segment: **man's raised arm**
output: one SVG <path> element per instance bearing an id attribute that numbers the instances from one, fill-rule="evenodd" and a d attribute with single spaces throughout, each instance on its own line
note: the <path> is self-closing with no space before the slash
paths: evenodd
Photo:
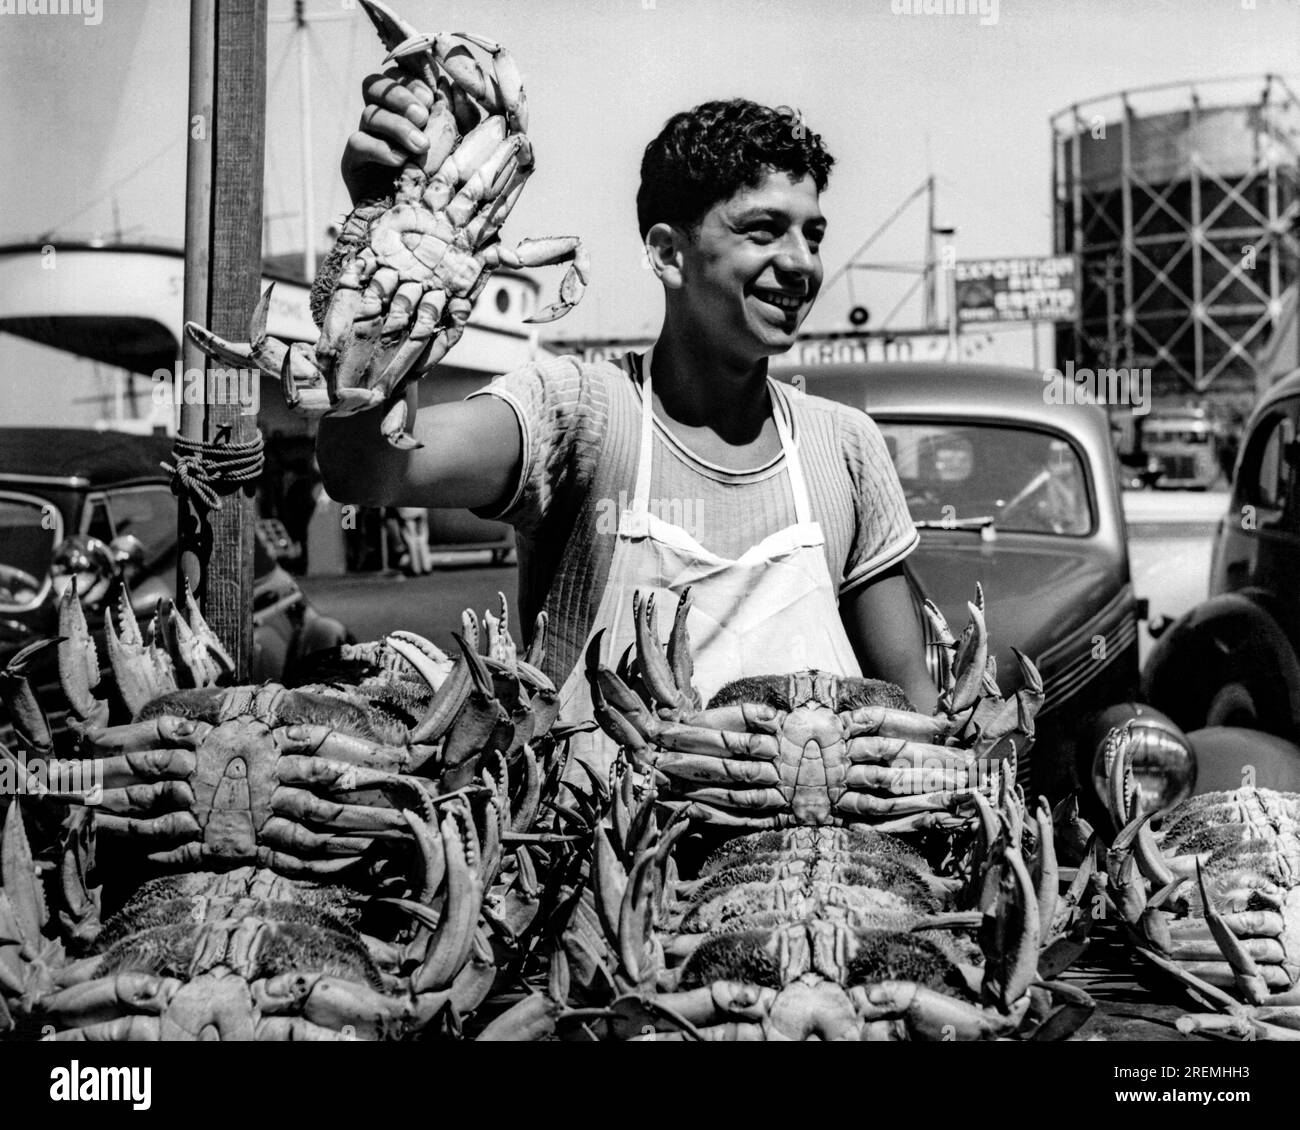
<path id="1" fill-rule="evenodd" d="M 320 420 L 316 449 L 326 492 L 336 501 L 371 506 L 404 506 L 486 508 L 501 507 L 509 501 L 519 477 L 522 449 L 518 424 L 511 407 L 494 396 L 480 396 L 468 401 L 432 405 L 417 411 L 412 432 L 424 446 L 408 451 L 398 450 L 383 440 L 379 425 L 383 407 L 349 416 L 326 416 Z M 408 401 L 408 412 L 414 412 L 414 390 Z M 437 381 L 436 372 L 426 379 Z"/>

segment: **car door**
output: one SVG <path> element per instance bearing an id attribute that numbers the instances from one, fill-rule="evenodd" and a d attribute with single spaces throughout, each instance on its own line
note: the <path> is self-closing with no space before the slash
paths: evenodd
<path id="1" fill-rule="evenodd" d="M 1300 562 L 1300 397 L 1279 401 L 1259 420 L 1248 439 L 1235 486 L 1233 506 L 1226 518 L 1213 573 L 1212 591 L 1240 591 L 1256 597 L 1272 613 L 1290 640 L 1300 639 L 1300 590 L 1295 581 Z"/>

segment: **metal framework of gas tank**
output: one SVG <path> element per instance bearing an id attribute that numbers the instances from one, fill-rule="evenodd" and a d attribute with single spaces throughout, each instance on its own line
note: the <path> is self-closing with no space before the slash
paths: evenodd
<path id="1" fill-rule="evenodd" d="M 1281 328 L 1284 294 L 1300 274 L 1300 102 L 1286 80 L 1276 75 L 1144 87 L 1073 105 L 1052 117 L 1054 251 L 1080 255 L 1083 291 L 1077 321 L 1059 328 L 1057 359 L 1073 358 L 1077 366 L 1152 367 L 1157 398 L 1197 396 L 1226 401 L 1251 401 L 1268 383 L 1260 355 Z"/>

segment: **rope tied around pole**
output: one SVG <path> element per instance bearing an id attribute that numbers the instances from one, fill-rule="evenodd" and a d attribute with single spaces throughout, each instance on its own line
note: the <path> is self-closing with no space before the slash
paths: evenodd
<path id="1" fill-rule="evenodd" d="M 209 510 L 219 510 L 223 507 L 219 495 L 233 493 L 242 484 L 255 481 L 264 468 L 264 439 L 259 429 L 254 440 L 235 444 L 194 441 L 177 435 L 173 447 L 174 464 L 163 462 L 160 467 L 171 475 L 171 488 L 173 493 Z"/>

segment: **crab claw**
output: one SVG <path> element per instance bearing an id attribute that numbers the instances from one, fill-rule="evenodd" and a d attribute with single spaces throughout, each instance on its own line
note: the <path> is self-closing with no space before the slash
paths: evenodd
<path id="1" fill-rule="evenodd" d="M 252 346 L 248 343 L 238 343 L 230 342 L 194 322 L 187 322 L 185 326 L 186 337 L 206 355 L 216 360 L 240 367 L 245 367 L 256 363 Z M 273 376 L 278 374 L 279 365 L 283 363 L 285 357 L 281 357 Z M 284 352 L 287 357 L 287 348 Z"/>
<path id="2" fill-rule="evenodd" d="M 430 931 L 423 959 L 412 980 L 412 987 L 417 994 L 447 987 L 466 963 L 474 943 L 474 935 L 484 892 L 478 874 L 479 852 L 468 814 L 460 804 L 452 807 L 442 821 L 440 828 L 445 864 L 446 894 L 440 914 L 422 903 L 404 899 L 388 898 L 379 900 L 399 906 Z"/>
<path id="3" fill-rule="evenodd" d="M 313 364 L 305 364 L 302 354 L 294 352 L 289 345 L 267 334 L 267 317 L 274 286 L 273 282 L 260 297 L 250 316 L 248 343 L 232 343 L 193 322 L 186 323 L 185 331 L 191 342 L 208 356 L 230 365 L 246 367 L 251 363 L 272 379 L 289 380 L 284 375 L 287 368 L 294 380 L 310 384 L 320 376 Z"/>
<path id="4" fill-rule="evenodd" d="M 433 34 L 414 32 L 407 36 L 389 50 L 383 61 L 384 64 L 397 62 L 426 53 L 432 54 L 437 44 L 437 36 Z"/>
<path id="5" fill-rule="evenodd" d="M 481 655 L 457 632 L 452 636 L 460 648 L 465 662 L 460 666 L 470 683 L 463 708 L 455 717 L 454 723 L 448 731 L 442 753 L 444 785 L 453 788 L 459 787 L 472 777 L 478 756 L 485 751 L 495 748 L 505 750 L 511 743 L 511 729 L 509 716 L 496 696 L 492 677 Z"/>
<path id="6" fill-rule="evenodd" d="M 976 703 L 984 676 L 988 656 L 987 645 L 987 633 L 983 613 L 976 604 L 968 602 L 967 607 L 970 619 L 958 645 L 953 667 L 955 678 L 951 692 L 945 692 L 940 698 L 941 705 L 945 712 L 951 715 L 960 713 Z"/>
<path id="7" fill-rule="evenodd" d="M 41 943 L 42 933 L 49 920 L 48 906 L 23 822 L 20 799 L 15 798 L 8 808 L 0 840 L 0 943 L 17 943 L 33 957 Z"/>
<path id="8" fill-rule="evenodd" d="M 0 694 L 9 710 L 16 734 L 25 749 L 41 757 L 49 756 L 53 751 L 53 736 L 46 717 L 27 678 L 27 665 L 34 656 L 62 641 L 42 640 L 21 649 L 0 673 Z"/>
<path id="9" fill-rule="evenodd" d="M 590 275 L 590 256 L 581 244 L 576 244 L 572 252 L 572 260 L 559 287 L 559 301 L 544 308 L 535 314 L 522 320 L 527 324 L 544 324 L 557 320 L 565 315 L 579 303 L 585 293 Z M 526 257 L 525 265 L 543 265 L 556 260 L 540 254 Z M 567 243 L 563 238 L 552 241 L 535 241 L 539 243 Z M 535 263 L 527 260 L 537 259 Z"/>
<path id="10" fill-rule="evenodd" d="M 702 705 L 693 684 L 693 663 L 687 622 L 691 604 L 691 589 L 688 585 L 681 593 L 669 638 L 667 656 L 675 685 L 687 695 L 689 707 L 697 709 Z"/>
<path id="11" fill-rule="evenodd" d="M 424 716 L 409 734 L 407 740 L 414 746 L 438 740 L 444 736 L 463 706 L 470 690 L 470 681 L 468 672 L 463 664 L 452 667 L 450 674 L 440 665 L 436 657 L 427 653 L 423 645 L 427 643 L 420 637 L 405 633 L 392 633 L 387 639 L 389 646 L 417 672 L 433 692 Z"/>
<path id="12" fill-rule="evenodd" d="M 1044 684 L 1038 668 L 1024 653 L 1012 646 L 1020 670 L 1022 685 L 1016 694 L 1020 720 L 1019 725 L 1020 730 L 1032 739 L 1034 735 L 1034 719 L 1045 701 Z"/>
<path id="13" fill-rule="evenodd" d="M 1257 1005 L 1264 1004 L 1269 1000 L 1271 992 L 1256 962 L 1239 940 L 1221 914 L 1214 908 L 1206 889 L 1201 865 L 1198 861 L 1196 869 L 1197 880 L 1205 919 L 1213 938 L 1233 971 L 1235 982 L 1250 1003 Z"/>
<path id="14" fill-rule="evenodd" d="M 199 605 L 193 593 L 188 577 L 184 579 L 182 596 L 183 608 L 190 628 L 199 643 L 219 669 L 213 680 L 231 676 L 235 673 L 234 661 L 220 639 L 202 615 Z"/>
<path id="15" fill-rule="evenodd" d="M 1111 730 L 1104 742 L 1102 756 L 1107 778 L 1107 798 L 1112 816 L 1118 826 L 1122 826 L 1132 821 L 1136 815 L 1136 789 L 1127 752 L 1127 742 L 1133 727 L 1129 724 Z"/>
<path id="16" fill-rule="evenodd" d="M 991 913 L 987 911 L 980 933 L 981 947 L 985 953 L 984 991 L 1005 1015 L 1026 994 L 1036 975 L 1039 955 L 1039 897 L 1019 849 L 1012 841 L 1006 822 L 995 844 L 989 862 L 997 874 L 997 896 Z"/>
<path id="17" fill-rule="evenodd" d="M 178 689 L 170 657 L 155 645 L 145 646 L 124 586 L 119 604 L 118 629 L 114 625 L 111 610 L 105 612 L 106 643 L 109 659 L 119 693 L 133 717 L 151 700 Z"/>
<path id="18" fill-rule="evenodd" d="M 690 707 L 689 688 L 683 689 L 677 683 L 659 642 L 654 592 L 643 598 L 639 589 L 633 593 L 633 612 L 635 624 L 637 657 L 646 685 L 657 705 L 679 710 Z M 679 623 L 684 633 L 685 618 L 675 622 L 675 631 Z"/>
<path id="19" fill-rule="evenodd" d="M 422 448 L 423 444 L 412 434 L 406 430 L 406 424 L 408 411 L 405 396 L 396 399 L 385 413 L 381 421 L 380 430 L 385 440 L 397 450 L 408 451 Z"/>
<path id="20" fill-rule="evenodd" d="M 470 33 L 459 32 L 454 34 L 456 38 L 466 40 L 485 52 L 492 58 L 493 74 L 499 94 L 499 104 L 491 108 L 504 113 L 513 131 L 526 132 L 528 123 L 526 99 L 518 66 L 512 54 L 496 42 Z"/>
<path id="21" fill-rule="evenodd" d="M 489 610 L 485 610 L 484 619 L 489 657 L 512 668 L 517 661 L 518 650 L 509 628 L 509 611 L 504 593 L 497 592 L 501 610 L 500 618 L 496 616 Z"/>
<path id="22" fill-rule="evenodd" d="M 385 48 L 391 50 L 407 39 L 419 34 L 414 27 L 387 6 L 377 0 L 360 0 L 362 7 L 374 26 Z"/>
<path id="23" fill-rule="evenodd" d="M 544 661 L 546 653 L 546 639 L 548 624 L 548 614 L 543 611 L 538 613 L 534 623 L 534 629 L 532 637 L 528 644 L 524 659 L 532 667 L 540 668 Z"/>

